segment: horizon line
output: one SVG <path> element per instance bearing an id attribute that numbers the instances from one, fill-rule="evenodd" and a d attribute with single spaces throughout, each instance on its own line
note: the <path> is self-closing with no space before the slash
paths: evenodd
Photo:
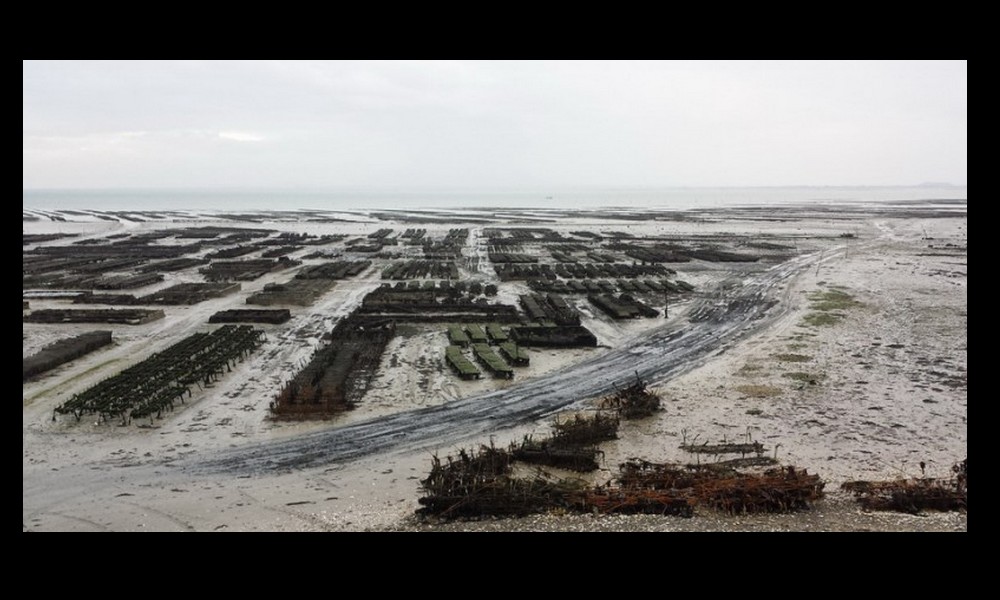
<path id="1" fill-rule="evenodd" d="M 967 183 L 957 184 L 949 182 L 923 182 L 916 184 L 781 184 L 757 185 L 597 185 L 517 187 L 513 186 L 414 186 L 410 187 L 404 186 L 125 186 L 103 187 L 22 187 L 22 192 L 119 192 L 152 191 L 243 192 L 270 191 L 319 192 L 344 191 L 363 191 L 417 193 L 428 191 L 533 192 L 539 191 L 628 190 L 653 190 L 674 189 L 678 190 L 717 189 L 827 189 L 832 188 L 853 189 L 902 188 L 968 188 Z"/>

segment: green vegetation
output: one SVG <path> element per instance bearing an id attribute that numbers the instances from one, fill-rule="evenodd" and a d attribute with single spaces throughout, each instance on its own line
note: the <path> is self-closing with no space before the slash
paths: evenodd
<path id="1" fill-rule="evenodd" d="M 771 356 L 782 362 L 806 362 L 812 360 L 812 357 L 806 355 L 790 353 L 778 353 Z"/>
<path id="2" fill-rule="evenodd" d="M 861 303 L 857 301 L 849 294 L 843 291 L 834 289 L 827 290 L 829 291 L 815 292 L 809 295 L 809 298 L 812 303 L 811 309 L 818 311 L 822 311 L 843 310 L 857 306 L 860 306 Z"/>
<path id="3" fill-rule="evenodd" d="M 844 316 L 839 314 L 814 312 L 806 315 L 803 320 L 807 325 L 815 327 L 835 325 Z"/>
<path id="4" fill-rule="evenodd" d="M 751 376 L 758 372 L 762 370 L 763 367 L 760 365 L 747 363 L 737 371 L 735 375 L 742 376 Z"/>
<path id="5" fill-rule="evenodd" d="M 841 311 L 863 305 L 839 286 L 831 286 L 826 290 L 812 292 L 807 295 L 810 303 L 809 307 L 814 311 L 802 318 L 803 324 L 810 327 L 823 327 L 834 325 L 845 317 L 842 313 L 833 311 Z"/>
<path id="6" fill-rule="evenodd" d="M 765 385 L 751 385 L 747 384 L 738 386 L 734 389 L 747 396 L 757 398 L 774 397 L 782 394 L 782 389 L 777 387 Z"/>
<path id="7" fill-rule="evenodd" d="M 806 315 L 803 320 L 804 325 L 815 327 L 834 325 L 845 316 L 841 313 L 836 312 L 863 305 L 848 293 L 836 286 L 831 286 L 829 290 L 813 292 L 807 295 L 811 303 L 810 308 L 814 311 Z"/>
<path id="8" fill-rule="evenodd" d="M 804 372 L 787 372 L 782 374 L 782 376 L 796 381 L 808 383 L 815 383 L 824 377 L 822 374 L 815 374 Z"/>

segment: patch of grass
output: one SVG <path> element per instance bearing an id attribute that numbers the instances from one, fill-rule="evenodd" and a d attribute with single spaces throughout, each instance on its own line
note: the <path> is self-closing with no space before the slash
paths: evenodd
<path id="1" fill-rule="evenodd" d="M 857 301 L 849 294 L 840 290 L 831 289 L 826 291 L 810 293 L 808 297 L 812 303 L 811 309 L 818 311 L 844 310 L 862 304 Z"/>
<path id="2" fill-rule="evenodd" d="M 760 365 L 747 363 L 736 372 L 736 375 L 741 376 L 750 376 L 756 374 L 764 368 Z"/>
<path id="3" fill-rule="evenodd" d="M 824 377 L 822 374 L 815 374 L 804 372 L 784 372 L 782 376 L 796 381 L 814 384 Z"/>
<path id="4" fill-rule="evenodd" d="M 736 390 L 745 395 L 750 397 L 757 398 L 774 397 L 782 394 L 783 390 L 777 387 L 765 385 L 754 385 L 749 384 L 745 385 L 736 386 Z"/>
<path id="5" fill-rule="evenodd" d="M 803 321 L 806 325 L 816 327 L 833 325 L 839 322 L 843 317 L 843 315 L 832 313 L 826 313 L 814 312 L 806 315 L 803 319 Z"/>
<path id="6" fill-rule="evenodd" d="M 804 325 L 815 327 L 835 325 L 844 315 L 833 312 L 863 305 L 842 289 L 833 289 L 828 290 L 811 292 L 807 296 L 811 303 L 810 308 L 814 311 L 806 315 L 803 320 Z"/>
<path id="7" fill-rule="evenodd" d="M 806 355 L 790 353 L 778 353 L 771 356 L 782 362 L 806 362 L 812 360 L 812 357 Z"/>

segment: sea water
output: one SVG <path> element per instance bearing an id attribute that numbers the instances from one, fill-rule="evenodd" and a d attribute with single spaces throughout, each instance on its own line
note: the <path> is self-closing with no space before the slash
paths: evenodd
<path id="1" fill-rule="evenodd" d="M 513 208 L 562 210 L 616 208 L 680 210 L 732 206 L 758 206 L 807 203 L 900 202 L 920 200 L 967 200 L 967 186 L 925 186 L 910 187 L 724 187 L 541 189 L 377 189 L 117 189 L 57 190 L 37 189 L 23 190 L 23 209 L 56 210 L 151 211 L 185 210 L 204 211 L 249 211 L 294 210 L 351 211 L 386 210 Z"/>

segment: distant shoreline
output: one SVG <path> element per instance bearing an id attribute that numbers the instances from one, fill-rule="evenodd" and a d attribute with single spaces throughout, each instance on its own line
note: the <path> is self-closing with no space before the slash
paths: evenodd
<path id="1" fill-rule="evenodd" d="M 938 188 L 924 186 L 903 187 L 756 187 L 734 188 L 644 188 L 501 190 L 389 190 L 167 189 L 64 190 L 48 189 L 23 189 L 22 209 L 32 210 L 162 211 L 167 210 L 231 211 L 298 210 L 355 211 L 382 210 L 461 210 L 491 208 L 530 210 L 609 209 L 633 208 L 674 210 L 720 208 L 732 206 L 766 206 L 829 202 L 889 202 L 967 200 L 967 186 L 953 186 Z"/>

